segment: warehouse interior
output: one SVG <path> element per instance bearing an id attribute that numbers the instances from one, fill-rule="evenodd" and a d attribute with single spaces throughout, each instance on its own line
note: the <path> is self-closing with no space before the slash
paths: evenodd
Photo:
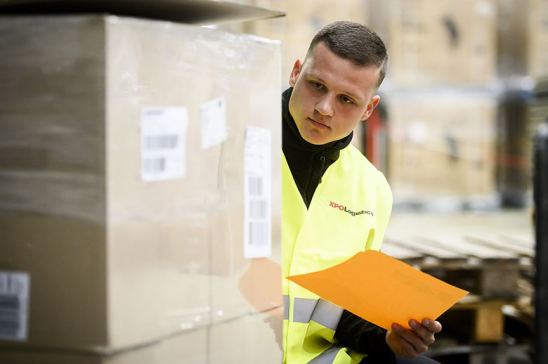
<path id="1" fill-rule="evenodd" d="M 281 94 L 286 88 L 295 59 L 304 59 L 309 42 L 321 27 L 335 20 L 350 20 L 369 26 L 386 42 L 389 58 L 387 77 L 378 91 L 382 101 L 369 119 L 355 130 L 352 142 L 387 178 L 394 197 L 392 213 L 381 251 L 437 278 L 471 292 L 438 318 L 444 328 L 425 355 L 443 364 L 548 364 L 548 155 L 548 0 L 299 0 L 144 0 L 138 1 L 0 0 L 0 364 L 143 364 L 282 363 L 282 323 L 283 319 L 281 221 Z"/>

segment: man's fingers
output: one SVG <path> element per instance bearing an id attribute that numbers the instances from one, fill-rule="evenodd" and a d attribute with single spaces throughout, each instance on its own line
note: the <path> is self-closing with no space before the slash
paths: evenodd
<path id="1" fill-rule="evenodd" d="M 428 348 L 423 339 L 416 334 L 415 332 L 408 330 L 401 326 L 396 324 L 392 328 L 401 339 L 407 343 L 412 346 L 411 356 L 416 356 L 419 354 L 426 352 Z"/>
<path id="2" fill-rule="evenodd" d="M 428 328 L 422 325 L 418 322 L 414 320 L 410 320 L 408 324 L 415 333 L 421 338 L 425 340 L 432 336 L 433 334 Z"/>
<path id="3" fill-rule="evenodd" d="M 404 339 L 400 337 L 400 344 L 403 352 L 403 356 L 410 358 L 414 358 L 418 356 L 418 354 L 413 346 L 414 345 L 412 345 Z"/>
<path id="4" fill-rule="evenodd" d="M 440 322 L 433 320 L 428 319 L 424 319 L 423 321 L 422 319 L 422 325 L 425 327 L 430 331 L 435 334 L 441 332 L 442 330 L 442 326 Z"/>
<path id="5" fill-rule="evenodd" d="M 395 344 L 396 351 L 394 351 L 396 355 L 409 358 L 415 358 L 417 355 L 413 346 L 408 342 L 399 334 L 400 328 L 396 328 L 393 324 L 392 329 L 389 333 L 390 341 Z"/>
<path id="6" fill-rule="evenodd" d="M 436 320 L 425 319 L 420 322 L 411 319 L 409 322 L 410 330 L 404 327 L 395 323 L 391 327 L 392 341 L 397 342 L 399 349 L 396 351 L 401 351 L 401 355 L 408 357 L 413 358 L 427 351 L 429 346 L 435 342 L 435 334 L 440 332 L 442 328 L 440 323 Z"/>
<path id="7" fill-rule="evenodd" d="M 435 339 L 434 334 L 429 328 L 422 325 L 418 322 L 414 320 L 409 320 L 409 324 L 414 333 L 419 337 L 422 342 L 423 343 L 428 346 L 434 343 Z"/>

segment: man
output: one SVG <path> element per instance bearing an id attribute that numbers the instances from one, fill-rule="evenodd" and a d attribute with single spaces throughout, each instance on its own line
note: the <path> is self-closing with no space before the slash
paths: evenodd
<path id="1" fill-rule="evenodd" d="M 291 87 L 282 94 L 283 127 L 282 190 L 282 244 L 284 277 L 320 270 L 342 262 L 359 251 L 370 249 L 379 250 L 391 211 L 392 195 L 386 179 L 357 149 L 350 145 L 353 130 L 359 122 L 367 120 L 380 101 L 376 91 L 384 78 L 387 59 L 385 46 L 377 35 L 362 25 L 349 22 L 335 22 L 324 27 L 312 40 L 304 62 L 296 60 L 289 81 Z M 284 363 L 392 363 L 399 357 L 414 358 L 424 352 L 434 341 L 434 335 L 442 330 L 440 323 L 432 320 L 410 321 L 410 330 L 394 324 L 388 332 L 324 300 L 284 278 L 283 288 L 285 304 L 283 341 L 284 345 Z"/>

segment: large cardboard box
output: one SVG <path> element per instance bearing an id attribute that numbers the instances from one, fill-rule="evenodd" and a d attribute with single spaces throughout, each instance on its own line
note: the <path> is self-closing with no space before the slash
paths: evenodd
<path id="1" fill-rule="evenodd" d="M 501 79 L 508 79 L 529 74 L 529 67 L 528 62 L 530 55 L 529 49 L 530 45 L 529 34 L 534 27 L 529 24 L 531 17 L 531 7 L 534 0 L 497 0 L 497 42 L 498 74 Z"/>
<path id="2" fill-rule="evenodd" d="M 498 10 L 498 52 L 499 74 L 503 79 L 519 76 L 529 76 L 536 80 L 543 80 L 548 79 L 548 43 L 548 1 L 544 0 L 497 0 Z M 518 86 L 524 87 L 532 85 L 526 83 Z"/>
<path id="3" fill-rule="evenodd" d="M 530 13 L 529 32 L 530 36 L 529 40 L 530 44 L 529 49 L 529 67 L 531 76 L 537 79 L 548 80 L 548 74 L 548 1 L 546 0 L 532 0 L 532 4 Z"/>
<path id="4" fill-rule="evenodd" d="M 16 290 L 0 289 L 1 297 L 17 298 L 16 311 L 8 318 L 16 330 L 1 337 L 1 347 L 72 348 L 104 354 L 152 341 L 183 330 L 195 328 L 258 310 L 239 289 L 234 289 L 254 257 L 279 258 L 279 230 L 280 51 L 278 42 L 186 25 L 111 16 L 7 17 L 0 22 L 0 129 L 0 270 L 6 282 L 19 282 Z M 271 302 L 260 307 L 264 311 L 280 303 Z"/>
<path id="5" fill-rule="evenodd" d="M 200 364 L 214 363 L 233 364 L 254 364 L 258 363 L 277 364 L 282 361 L 281 338 L 282 322 L 280 310 L 273 310 L 258 314 L 247 314 L 225 322 L 188 330 L 168 337 L 139 346 L 107 355 L 100 355 L 73 351 L 0 349 L 0 363 L 5 364 L 179 364 L 183 363 Z"/>
<path id="6" fill-rule="evenodd" d="M 202 364 L 207 364 L 209 355 L 208 350 L 208 339 L 209 331 L 207 327 L 196 328 L 156 341 L 108 355 L 100 355 L 75 351 L 35 350 L 28 350 L 6 349 L 0 350 L 0 361 L 4 364 L 179 364 L 183 363 Z"/>
<path id="7" fill-rule="evenodd" d="M 496 101 L 491 94 L 479 92 L 474 93 L 449 90 L 445 92 L 431 92 L 395 93 L 388 98 L 389 142 L 389 180 L 393 190 L 396 202 L 421 201 L 428 203 L 447 199 L 455 201 L 467 201 L 479 198 L 487 200 L 494 198 L 496 193 L 495 174 L 495 158 L 496 140 L 495 136 L 496 116 Z"/>
<path id="8" fill-rule="evenodd" d="M 209 350 L 209 363 L 215 363 L 240 364 L 251 364 L 260 363 L 277 364 L 282 362 L 282 310 L 272 310 L 261 314 L 247 315 L 236 319 L 214 325 L 209 328 L 208 336 Z"/>
<path id="9" fill-rule="evenodd" d="M 485 85 L 495 80 L 497 60 L 496 35 L 496 0 L 473 0 L 451 1 L 423 0 L 370 0 L 369 22 L 387 44 L 389 55 L 389 69 L 388 76 L 395 86 L 427 86 L 448 84 L 463 85 Z"/>

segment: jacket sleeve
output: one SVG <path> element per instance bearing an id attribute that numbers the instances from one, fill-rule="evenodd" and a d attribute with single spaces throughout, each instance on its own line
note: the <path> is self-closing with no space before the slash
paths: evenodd
<path id="1" fill-rule="evenodd" d="M 344 311 L 335 332 L 335 337 L 341 345 L 347 347 L 352 350 L 362 353 L 367 354 L 367 358 L 362 363 L 375 363 L 390 364 L 395 363 L 395 356 L 385 341 L 386 330 L 375 325 L 345 310 Z"/>

